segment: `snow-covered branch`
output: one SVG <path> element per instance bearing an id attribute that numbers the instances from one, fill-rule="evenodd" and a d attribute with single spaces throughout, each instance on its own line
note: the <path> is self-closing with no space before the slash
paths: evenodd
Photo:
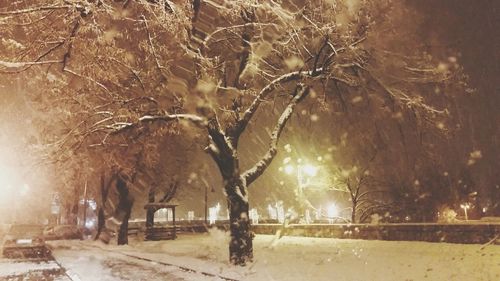
<path id="1" fill-rule="evenodd" d="M 25 14 L 33 13 L 38 12 L 47 11 L 64 9 L 68 9 L 74 7 L 71 5 L 55 5 L 51 6 L 41 6 L 23 9 L 16 10 L 10 11 L 0 11 L 0 16 L 7 16 Z"/>
<path id="2" fill-rule="evenodd" d="M 43 61 L 21 62 L 12 62 L 4 61 L 0 60 L 0 72 L 12 73 L 16 73 L 21 72 L 25 70 L 31 66 L 38 65 L 45 65 L 50 64 L 61 63 L 64 61 L 54 60 Z"/>
<path id="3" fill-rule="evenodd" d="M 281 134 L 287 122 L 293 113 L 296 106 L 302 99 L 306 97 L 309 92 L 309 87 L 299 84 L 297 87 L 295 95 L 282 113 L 271 135 L 271 140 L 268 152 L 264 155 L 262 159 L 256 163 L 253 167 L 247 170 L 243 175 L 246 181 L 247 185 L 249 185 L 263 173 L 275 157 L 277 153 L 277 145 Z"/>
<path id="4" fill-rule="evenodd" d="M 362 70 L 366 73 L 379 85 L 382 90 L 388 97 L 392 102 L 397 102 L 409 108 L 419 108 L 428 113 L 433 114 L 448 114 L 446 109 L 441 110 L 437 109 L 430 105 L 424 102 L 422 96 L 419 95 L 414 97 L 397 88 L 393 88 L 386 84 L 383 80 L 376 76 L 373 72 L 366 68 L 361 66 L 357 64 L 352 65 Z M 414 83 L 417 81 L 411 81 Z"/>
<path id="5" fill-rule="evenodd" d="M 111 92 L 105 85 L 91 77 L 80 74 L 72 70 L 67 67 L 64 67 L 62 71 L 67 72 L 75 76 L 91 82 L 95 84 L 101 88 L 107 93 L 110 95 L 112 94 Z"/>
<path id="6" fill-rule="evenodd" d="M 148 22 L 145 16 L 143 15 L 141 15 L 141 19 L 143 22 L 145 26 L 146 32 L 147 32 L 149 45 L 151 49 L 152 54 L 155 60 L 156 65 L 159 71 L 166 68 L 160 64 L 160 61 L 156 52 L 155 45 L 153 41 L 152 37 L 148 24 Z"/>
<path id="7" fill-rule="evenodd" d="M 206 118 L 202 117 L 192 114 L 169 114 L 165 112 L 163 115 L 146 115 L 141 117 L 135 122 L 116 122 L 108 127 L 114 131 L 114 133 L 138 126 L 140 124 L 149 122 L 160 121 L 165 121 L 184 120 L 189 121 L 198 126 L 202 127 L 206 127 L 208 124 Z"/>
<path id="8" fill-rule="evenodd" d="M 191 122 L 196 125 L 202 127 L 207 127 L 208 125 L 206 118 L 191 114 L 169 114 L 165 112 L 164 114 L 154 115 L 144 115 L 139 118 L 134 122 L 123 122 L 115 121 L 113 116 L 105 118 L 93 124 L 89 129 L 88 133 L 105 132 L 109 135 L 110 134 L 117 134 L 125 131 L 131 129 L 139 127 L 141 124 L 159 121 L 162 122 L 167 122 L 177 120 L 185 120 Z"/>
<path id="9" fill-rule="evenodd" d="M 265 98 L 275 89 L 280 85 L 287 82 L 295 80 L 299 80 L 300 78 L 313 76 L 313 73 L 318 73 L 322 71 L 322 68 L 318 68 L 318 69 L 306 71 L 296 71 L 285 74 L 275 79 L 270 83 L 263 88 L 255 98 L 252 103 L 248 108 L 243 114 L 242 118 L 238 121 L 236 133 L 241 134 L 245 129 L 251 119 Z"/>
<path id="10" fill-rule="evenodd" d="M 222 130 L 219 122 L 216 116 L 207 121 L 207 126 L 206 126 L 208 133 L 210 144 L 205 149 L 212 157 L 220 168 L 221 173 L 226 174 L 233 173 L 235 168 L 237 164 L 237 151 L 235 147 L 234 148 L 230 139 Z"/>
<path id="11" fill-rule="evenodd" d="M 261 26 L 259 27 L 266 26 L 276 26 L 276 24 L 272 23 L 267 23 L 251 22 L 247 22 L 247 23 L 236 25 L 224 27 L 221 27 L 212 32 L 213 33 L 208 34 L 203 43 L 203 46 L 206 47 L 211 39 L 218 33 L 230 30 L 239 29 L 248 27 L 252 27 Z"/>

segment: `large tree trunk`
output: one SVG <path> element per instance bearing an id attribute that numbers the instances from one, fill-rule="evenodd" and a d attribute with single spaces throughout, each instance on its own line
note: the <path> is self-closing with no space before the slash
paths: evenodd
<path id="1" fill-rule="evenodd" d="M 147 209 L 146 218 L 146 227 L 149 228 L 153 227 L 154 225 L 154 217 L 155 211 L 152 209 Z M 148 203 L 154 203 L 155 201 L 155 187 L 151 187 L 148 194 Z"/>
<path id="2" fill-rule="evenodd" d="M 239 194 L 232 193 L 228 195 L 228 201 L 230 225 L 230 236 L 229 255 L 231 263 L 238 265 L 245 265 L 247 261 L 252 261 L 253 257 L 253 234 L 251 231 L 251 226 L 249 216 L 249 206 L 248 201 L 244 200 Z"/>
<path id="3" fill-rule="evenodd" d="M 128 221 L 130 218 L 132 206 L 132 202 L 129 206 L 130 206 L 126 211 L 124 219 L 123 219 L 119 229 L 117 244 L 120 245 L 124 245 L 128 244 Z"/>
<path id="4" fill-rule="evenodd" d="M 119 177 L 118 177 L 116 185 L 117 190 L 119 194 L 119 202 L 115 213 L 115 217 L 121 222 L 118 233 L 117 242 L 118 245 L 123 245 L 128 244 L 128 221 L 130 217 L 132 209 L 133 204 L 133 200 L 129 193 L 129 190 L 127 186 L 125 181 Z"/>
<path id="5" fill-rule="evenodd" d="M 105 183 L 105 176 L 104 172 L 102 172 L 100 180 L 101 197 L 97 220 L 97 232 L 94 239 L 95 240 L 99 239 L 102 232 L 105 226 L 105 207 L 107 199 L 109 184 L 107 186 Z"/>
<path id="6" fill-rule="evenodd" d="M 102 232 L 104 228 L 105 224 L 105 217 L 104 208 L 101 206 L 98 211 L 97 226 L 97 232 L 94 239 L 95 240 L 99 239 Z"/>
<path id="7" fill-rule="evenodd" d="M 356 213 L 357 203 L 353 203 L 352 206 L 351 221 L 351 223 L 356 223 Z"/>

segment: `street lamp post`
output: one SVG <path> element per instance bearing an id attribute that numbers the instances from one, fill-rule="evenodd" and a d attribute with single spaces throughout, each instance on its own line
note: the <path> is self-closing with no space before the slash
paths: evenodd
<path id="1" fill-rule="evenodd" d="M 205 187 L 204 202 L 204 219 L 206 225 L 208 222 L 209 213 L 208 202 L 208 194 L 209 184 L 206 180 L 204 176 L 201 180 L 203 183 Z M 212 192 L 216 192 L 215 191 L 212 185 L 210 192 L 211 191 Z"/>
<path id="2" fill-rule="evenodd" d="M 311 177 L 312 177 L 316 176 L 318 168 L 314 166 L 309 164 L 301 165 L 300 162 L 300 158 L 297 165 L 297 182 L 298 190 L 299 194 L 302 194 L 303 190 L 309 183 L 310 176 Z M 288 174 L 292 174 L 294 169 L 295 168 L 291 165 L 287 165 L 285 168 L 285 172 Z"/>
<path id="3" fill-rule="evenodd" d="M 84 208 L 83 215 L 83 225 L 84 229 L 86 227 L 87 215 L 87 194 L 87 180 L 85 181 L 84 190 L 84 203 L 83 210 Z"/>
<path id="4" fill-rule="evenodd" d="M 306 201 L 304 197 L 304 190 L 310 183 L 310 178 L 316 176 L 318 168 L 310 164 L 301 164 L 302 160 L 298 159 L 296 168 L 297 186 L 297 196 L 299 203 L 299 213 L 303 212 L 307 212 L 307 210 L 302 210 L 301 202 Z M 284 171 L 288 174 L 292 174 L 294 171 L 294 167 L 291 165 L 286 165 Z M 310 216 L 306 216 L 306 218 Z"/>
<path id="5" fill-rule="evenodd" d="M 302 167 L 299 163 L 297 166 L 297 179 L 298 185 L 297 183 L 298 191 L 299 198 L 301 198 L 303 194 L 303 188 L 305 187 L 305 183 L 302 181 L 304 180 L 302 172 Z"/>
<path id="6" fill-rule="evenodd" d="M 208 187 L 209 186 L 205 185 L 205 193 L 204 202 L 205 206 L 204 211 L 204 221 L 206 225 L 208 221 Z"/>

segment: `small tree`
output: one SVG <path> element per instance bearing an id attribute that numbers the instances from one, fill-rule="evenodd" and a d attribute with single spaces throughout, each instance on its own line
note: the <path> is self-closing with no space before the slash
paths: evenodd
<path id="1" fill-rule="evenodd" d="M 372 215 L 377 212 L 389 210 L 390 203 L 386 199 L 384 200 L 383 196 L 387 191 L 382 190 L 374 177 L 370 175 L 370 173 L 366 168 L 363 171 L 350 173 L 346 172 L 339 176 L 340 178 L 334 185 L 333 190 L 341 191 L 349 194 L 349 200 L 351 203 L 351 222 L 354 223 L 364 222 Z"/>

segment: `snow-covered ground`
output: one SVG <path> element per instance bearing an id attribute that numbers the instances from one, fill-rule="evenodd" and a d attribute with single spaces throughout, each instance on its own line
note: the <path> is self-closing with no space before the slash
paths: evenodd
<path id="1" fill-rule="evenodd" d="M 54 261 L 48 260 L 15 260 L 0 258 L 0 280 L 44 280 L 67 281 L 71 280 L 66 276 L 64 270 Z"/>
<path id="2" fill-rule="evenodd" d="M 79 276 L 82 281 L 113 280 L 219 280 L 223 279 L 250 280 L 407 280 L 500 280 L 500 245 L 469 245 L 440 243 L 346 240 L 323 238 L 283 237 L 278 240 L 272 235 L 257 235 L 254 241 L 255 257 L 254 262 L 245 267 L 235 267 L 228 264 L 227 233 L 215 230 L 207 234 L 194 234 L 180 235 L 177 240 L 147 242 L 132 240 L 128 246 L 105 245 L 99 242 L 87 241 L 63 241 L 54 243 L 54 255 L 63 266 Z M 187 268 L 196 272 L 186 271 Z"/>
<path id="3" fill-rule="evenodd" d="M 111 249 L 101 244 L 91 242 L 69 241 L 60 241 L 52 243 L 54 258 L 67 270 L 73 281 L 109 281 L 132 280 L 137 281 L 141 280 L 154 281 L 158 281 L 169 280 L 173 281 L 194 280 L 213 280 L 214 278 L 205 278 L 202 274 L 194 272 L 187 272 L 175 266 L 166 266 L 154 261 L 143 260 L 138 257 L 132 257 L 122 254 L 120 249 Z"/>

